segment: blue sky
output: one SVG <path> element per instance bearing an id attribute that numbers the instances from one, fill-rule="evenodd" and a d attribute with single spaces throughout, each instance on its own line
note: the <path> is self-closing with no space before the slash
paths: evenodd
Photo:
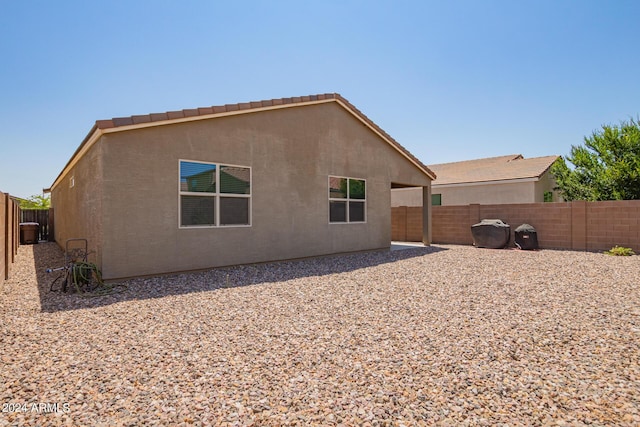
<path id="1" fill-rule="evenodd" d="M 530 157 L 554 154 L 563 155 L 604 124 L 615 124 L 640 114 L 640 3 L 636 0 L 594 0 L 353 1 L 349 0 L 299 1 L 18 1 L 0 0 L 0 190 L 23 198 L 39 193 L 51 184 L 91 128 L 95 120 L 179 109 L 330 92 L 340 93 L 425 163 L 430 164 L 517 153 Z"/>

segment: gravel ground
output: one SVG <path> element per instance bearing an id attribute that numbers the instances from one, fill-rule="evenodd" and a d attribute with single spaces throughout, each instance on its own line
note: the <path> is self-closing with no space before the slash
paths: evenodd
<path id="1" fill-rule="evenodd" d="M 1 425 L 139 426 L 144 425 L 303 425 L 385 426 L 442 425 L 640 425 L 640 263 L 637 257 L 611 257 L 602 254 L 546 250 L 531 252 L 448 246 L 360 254 L 214 270 L 208 272 L 131 280 L 120 284 L 110 296 L 90 297 L 46 292 L 52 279 L 43 270 L 61 263 L 61 252 L 54 243 L 20 247 L 12 278 L 0 284 Z"/>

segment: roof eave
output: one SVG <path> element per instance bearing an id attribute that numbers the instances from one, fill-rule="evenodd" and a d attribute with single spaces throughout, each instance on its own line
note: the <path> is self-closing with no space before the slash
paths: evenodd
<path id="1" fill-rule="evenodd" d="M 409 152 L 400 144 L 361 112 L 350 103 L 346 99 L 339 95 L 338 96 L 337 103 L 344 108 L 371 130 L 384 140 L 403 156 L 430 178 L 432 181 L 436 179 L 436 174 Z"/>
<path id="2" fill-rule="evenodd" d="M 449 183 L 439 184 L 436 182 L 432 182 L 432 188 L 461 187 L 468 186 L 474 186 L 496 184 L 525 183 L 523 182 L 536 182 L 540 180 L 540 177 L 529 177 L 525 178 L 519 178 L 503 179 L 495 180 L 473 181 L 453 183 Z"/>
<path id="3" fill-rule="evenodd" d="M 43 190 L 49 190 L 46 192 L 51 192 L 64 178 L 67 174 L 80 159 L 95 143 L 99 139 L 103 132 L 95 123 L 87 135 L 66 164 L 60 173 L 56 178 L 50 188 Z"/>
<path id="4" fill-rule="evenodd" d="M 370 129 L 433 181 L 437 175 L 353 105 L 338 93 L 300 97 L 276 99 L 271 100 L 195 109 L 142 116 L 136 116 L 97 121 L 82 142 L 48 190 L 53 190 L 64 178 L 79 160 L 99 139 L 102 135 L 106 134 L 158 126 L 170 125 L 195 121 L 287 108 L 335 102 Z"/>

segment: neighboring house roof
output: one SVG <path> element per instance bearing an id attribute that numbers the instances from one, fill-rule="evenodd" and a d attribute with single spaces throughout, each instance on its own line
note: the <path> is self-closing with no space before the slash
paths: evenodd
<path id="1" fill-rule="evenodd" d="M 267 100 L 183 110 L 115 118 L 97 121 L 54 182 L 51 188 L 55 187 L 77 161 L 103 134 L 134 129 L 228 116 L 248 113 L 332 102 L 336 102 L 384 140 L 419 169 L 433 180 L 437 176 L 431 170 L 347 100 L 337 93 L 315 95 Z"/>
<path id="2" fill-rule="evenodd" d="M 540 178 L 559 157 L 555 155 L 525 159 L 520 153 L 511 155 L 432 165 L 427 166 L 438 175 L 432 186 L 443 185 L 473 183 L 510 180 Z"/>

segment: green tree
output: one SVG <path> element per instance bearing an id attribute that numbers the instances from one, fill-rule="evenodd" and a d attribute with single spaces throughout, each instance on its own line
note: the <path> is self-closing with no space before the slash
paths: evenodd
<path id="1" fill-rule="evenodd" d="M 590 201 L 605 200 L 625 200 L 640 199 L 640 121 L 632 118 L 628 121 L 622 121 L 618 126 L 603 125 L 601 130 L 596 131 L 589 137 L 584 137 L 584 146 L 572 146 L 570 155 L 565 159 L 575 167 L 570 168 L 562 157 L 553 165 L 551 171 L 557 181 L 557 187 L 565 200 L 586 200 Z"/>
<path id="2" fill-rule="evenodd" d="M 20 201 L 20 209 L 50 209 L 50 196 L 34 195 L 28 198 L 28 199 Z"/>

